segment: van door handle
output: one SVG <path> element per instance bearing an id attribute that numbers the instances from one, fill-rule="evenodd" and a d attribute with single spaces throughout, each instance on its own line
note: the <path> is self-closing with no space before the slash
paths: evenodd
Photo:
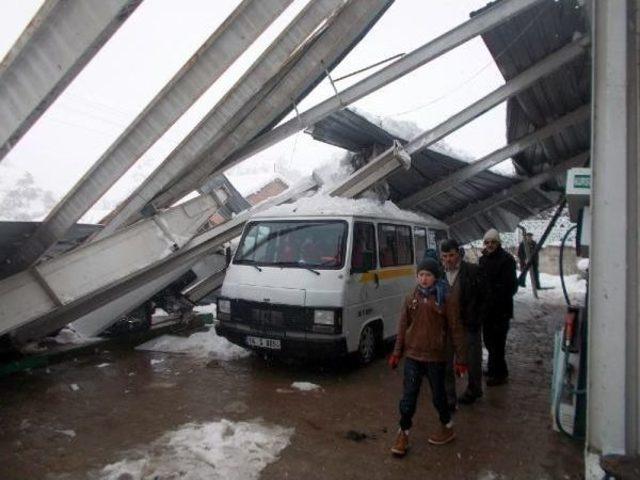
<path id="1" fill-rule="evenodd" d="M 374 274 L 374 281 L 377 289 L 379 286 L 379 277 L 377 272 L 375 273 Z"/>

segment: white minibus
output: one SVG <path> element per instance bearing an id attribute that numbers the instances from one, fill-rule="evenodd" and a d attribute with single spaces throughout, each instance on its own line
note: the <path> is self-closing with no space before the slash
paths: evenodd
<path id="1" fill-rule="evenodd" d="M 440 240 L 447 237 L 447 226 L 434 218 L 401 210 L 389 202 L 382 204 L 369 200 L 350 200 L 327 197 L 325 201 L 302 199 L 294 204 L 275 207 L 254 216 L 246 224 L 237 249 L 227 270 L 217 306 L 216 332 L 237 345 L 267 353 L 296 357 L 321 357 L 328 358 L 355 353 L 363 364 L 373 359 L 384 341 L 395 338 L 402 300 L 415 284 L 415 266 L 429 248 L 435 249 Z"/>

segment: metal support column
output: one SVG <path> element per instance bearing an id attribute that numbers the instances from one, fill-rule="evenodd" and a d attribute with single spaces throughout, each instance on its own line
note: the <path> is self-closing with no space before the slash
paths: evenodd
<path id="1" fill-rule="evenodd" d="M 638 387 L 640 383 L 638 309 L 639 244 L 638 239 L 639 217 L 638 190 L 640 186 L 638 174 L 638 2 L 633 0 L 613 0 L 604 2 L 593 0 L 593 50 L 592 185 L 591 209 L 592 215 L 589 308 L 587 433 L 587 451 L 597 455 L 614 454 L 639 455 L 639 428 Z M 589 467 L 593 457 L 587 454 L 587 478 L 591 479 Z"/>

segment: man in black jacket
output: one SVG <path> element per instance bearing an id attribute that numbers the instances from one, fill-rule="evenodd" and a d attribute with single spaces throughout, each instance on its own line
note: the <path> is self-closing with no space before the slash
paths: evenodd
<path id="1" fill-rule="evenodd" d="M 485 344 L 489 354 L 487 386 L 496 386 L 506 383 L 508 376 L 508 371 L 505 356 L 506 339 L 509 328 L 510 320 L 513 316 L 513 298 L 518 288 L 516 273 L 516 264 L 514 258 L 502 248 L 499 234 L 497 230 L 491 229 L 485 233 L 483 255 L 479 260 L 481 280 L 484 294 L 484 299 L 481 310 L 481 319 L 483 326 Z"/>
<path id="2" fill-rule="evenodd" d="M 478 266 L 463 260 L 463 251 L 456 240 L 450 239 L 443 241 L 440 246 L 440 252 L 446 275 L 446 279 L 450 287 L 449 302 L 451 313 L 457 317 L 465 330 L 468 352 L 468 385 L 466 391 L 456 400 L 462 404 L 470 404 L 482 396 L 482 354 L 481 325 L 478 313 L 480 299 L 478 271 Z M 456 403 L 455 378 L 453 370 L 453 351 L 451 347 L 446 377 L 446 382 L 448 401 L 452 408 Z"/>

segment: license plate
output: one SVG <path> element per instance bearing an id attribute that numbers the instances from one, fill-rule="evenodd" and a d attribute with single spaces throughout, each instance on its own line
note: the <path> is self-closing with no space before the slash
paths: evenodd
<path id="1" fill-rule="evenodd" d="M 281 341 L 278 339 L 261 338 L 259 337 L 247 336 L 246 341 L 247 345 L 254 347 L 267 348 L 267 349 L 280 350 L 281 348 Z"/>

